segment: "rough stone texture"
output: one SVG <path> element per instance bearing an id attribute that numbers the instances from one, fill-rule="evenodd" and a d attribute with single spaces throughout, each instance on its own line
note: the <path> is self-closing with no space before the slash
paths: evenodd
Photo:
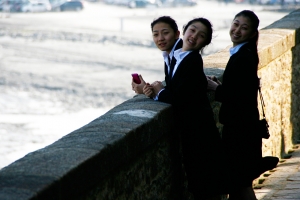
<path id="1" fill-rule="evenodd" d="M 175 186 L 171 184 L 176 176 L 172 171 L 180 166 L 178 163 L 174 164 L 172 160 L 173 155 L 170 154 L 169 138 L 164 138 L 163 140 L 156 143 L 153 147 L 148 149 L 145 153 L 142 153 L 141 157 L 133 162 L 131 162 L 127 165 L 120 166 L 119 170 L 115 170 L 110 174 L 112 175 L 100 180 L 95 189 L 91 191 L 87 199 L 104 199 L 108 200 L 121 199 L 130 199 L 134 200 L 145 199 L 155 199 L 159 200 L 168 199 L 179 199 L 179 195 L 178 192 L 180 188 L 179 186 Z M 180 174 L 177 168 L 177 178 Z M 170 168 L 166 168 L 166 166 L 171 166 Z"/>
<path id="2" fill-rule="evenodd" d="M 179 140 L 173 133 L 171 128 L 172 118 L 172 109 L 169 104 L 153 101 L 143 95 L 139 95 L 117 106 L 105 114 L 83 127 L 69 134 L 52 144 L 42 149 L 28 154 L 0 171 L 0 199 L 6 200 L 48 199 L 83 199 L 160 199 L 192 199 L 182 181 L 184 177 L 180 155 Z"/>
<path id="3" fill-rule="evenodd" d="M 214 118 L 216 122 L 216 124 L 219 130 L 220 134 L 222 133 L 222 129 L 223 125 L 219 122 L 219 111 L 221 103 L 216 101 L 214 101 L 214 97 L 215 93 L 214 91 L 210 91 L 206 94 L 208 94 L 208 97 L 211 103 L 211 106 L 213 110 L 214 114 Z M 215 68 L 205 68 L 204 71 L 206 75 L 211 76 L 209 75 L 213 75 L 217 77 L 218 77 L 218 79 L 222 81 L 222 77 L 224 70 L 225 69 Z"/>
<path id="4" fill-rule="evenodd" d="M 174 200 L 179 199 L 193 200 L 186 189 L 186 182 L 180 184 L 185 177 L 182 168 L 178 138 L 172 134 L 172 109 L 170 105 L 154 101 L 141 95 L 139 95 L 117 106 L 105 114 L 83 127 L 67 135 L 56 142 L 42 149 L 29 154 L 6 167 L 0 170 L 0 199 L 6 200 L 75 199 L 85 200 L 98 199 L 155 199 L 170 199 Z M 271 136 L 269 140 L 264 140 L 263 147 L 264 154 L 284 157 L 298 140 L 300 131 L 300 55 L 300 10 L 297 10 L 260 31 L 259 49 L 260 63 L 258 74 L 262 81 L 262 91 L 266 106 L 266 116 L 270 126 Z M 215 75 L 222 80 L 222 73 L 229 57 L 228 48 L 204 58 L 206 75 Z M 220 104 L 212 100 L 214 95 L 212 91 L 208 95 L 215 113 L 215 117 L 220 131 L 222 127 L 218 122 L 218 112 Z M 225 199 L 225 196 L 216 196 L 215 200 Z M 299 187 L 291 184 L 290 188 Z"/>

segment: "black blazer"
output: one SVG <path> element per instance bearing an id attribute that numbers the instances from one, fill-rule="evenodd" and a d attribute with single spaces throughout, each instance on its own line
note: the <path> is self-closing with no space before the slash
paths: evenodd
<path id="1" fill-rule="evenodd" d="M 170 80 L 169 78 L 170 78 L 168 74 L 168 67 L 166 63 L 164 61 L 164 68 L 165 76 L 165 80 L 166 84 L 168 84 Z M 179 39 L 179 40 L 175 47 L 174 51 L 178 50 L 178 49 L 182 48 L 183 41 L 181 40 L 183 39 Z M 171 62 L 173 62 L 173 64 L 175 64 L 174 61 L 175 60 L 173 55 Z"/>
<path id="2" fill-rule="evenodd" d="M 256 48 L 247 43 L 240 48 L 238 52 L 231 56 L 226 66 L 223 76 L 223 80 L 222 85 L 219 85 L 216 90 L 216 100 L 222 102 L 220 109 L 219 115 L 219 119 L 222 124 L 247 123 L 255 122 L 259 119 L 259 115 L 257 107 L 257 99 L 258 89 L 259 83 L 257 75 L 258 64 L 259 60 Z"/>
<path id="3" fill-rule="evenodd" d="M 219 149 L 221 145 L 221 138 L 216 125 L 213 114 L 207 95 L 207 80 L 203 70 L 203 61 L 201 56 L 197 50 L 190 53 L 182 60 L 172 78 L 163 91 L 160 92 L 158 99 L 160 101 L 172 104 L 174 124 L 174 136 L 179 134 L 182 147 L 183 160 L 187 176 L 189 189 L 204 196 L 213 194 L 218 190 L 217 186 L 220 175 L 218 174 L 220 171 L 219 166 L 223 166 L 219 163 L 220 159 L 220 153 Z"/>
<path id="4" fill-rule="evenodd" d="M 206 135 L 201 135 L 206 133 L 215 132 L 212 134 L 208 134 L 212 139 L 206 140 L 207 144 L 211 141 L 217 142 L 219 135 L 218 131 L 216 131 L 216 127 L 210 103 L 207 97 L 207 80 L 203 70 L 203 61 L 201 56 L 198 51 L 193 51 L 186 56 L 181 62 L 178 67 L 171 81 L 167 85 L 163 91 L 161 91 L 158 97 L 158 100 L 163 102 L 172 104 L 174 111 L 174 115 L 178 128 L 182 131 L 200 135 L 205 140 Z"/>

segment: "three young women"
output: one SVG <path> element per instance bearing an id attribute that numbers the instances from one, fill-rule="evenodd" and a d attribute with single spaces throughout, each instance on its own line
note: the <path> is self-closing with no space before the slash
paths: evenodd
<path id="1" fill-rule="evenodd" d="M 262 154 L 262 138 L 259 134 L 258 127 L 259 115 L 257 99 L 259 84 L 259 80 L 257 74 L 259 59 L 257 49 L 259 20 L 254 12 L 247 10 L 243 10 L 234 17 L 229 33 L 233 46 L 230 50 L 230 58 L 224 71 L 222 84 L 220 84 L 208 79 L 208 89 L 215 90 L 215 99 L 222 103 L 220 108 L 219 117 L 220 122 L 224 125 L 222 134 L 223 154 L 226 161 L 226 170 L 229 176 L 229 194 L 230 200 L 256 200 L 255 194 L 252 187 L 252 181 L 256 178 L 269 167 L 268 165 L 275 167 L 278 161 L 276 157 L 269 163 L 263 163 Z"/>
<path id="2" fill-rule="evenodd" d="M 211 42 L 213 32 L 211 23 L 206 18 L 197 18 L 188 22 L 183 31 L 183 47 L 175 51 L 170 66 L 169 72 L 166 76 L 167 85 L 164 87 L 160 81 L 145 85 L 142 92 L 147 96 L 159 101 L 172 104 L 175 122 L 174 125 L 176 130 L 180 136 L 182 146 L 183 160 L 188 182 L 188 188 L 194 196 L 196 200 L 204 200 L 215 195 L 218 189 L 217 186 L 219 179 L 218 168 L 220 167 L 219 158 L 220 135 L 216 126 L 209 100 L 207 97 L 207 81 L 206 76 L 203 71 L 203 61 L 200 52 L 203 48 Z"/>

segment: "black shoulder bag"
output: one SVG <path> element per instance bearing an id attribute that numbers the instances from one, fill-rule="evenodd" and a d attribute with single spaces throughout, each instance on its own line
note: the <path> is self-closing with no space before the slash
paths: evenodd
<path id="1" fill-rule="evenodd" d="M 269 130 L 268 131 L 269 126 L 265 116 L 264 109 L 265 104 L 264 103 L 263 97 L 261 91 L 261 87 L 259 84 L 259 92 L 260 98 L 262 109 L 263 119 L 259 120 L 258 128 L 259 134 L 260 134 L 262 138 L 267 139 L 270 137 Z"/>

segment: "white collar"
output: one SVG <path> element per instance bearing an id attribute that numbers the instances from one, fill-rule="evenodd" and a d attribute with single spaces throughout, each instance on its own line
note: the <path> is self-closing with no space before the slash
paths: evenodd
<path id="1" fill-rule="evenodd" d="M 178 38 L 173 47 L 169 55 L 171 59 L 172 59 L 174 52 L 175 48 L 180 40 L 182 39 Z"/>
<path id="2" fill-rule="evenodd" d="M 242 43 L 230 48 L 230 56 L 231 56 L 239 51 L 239 50 L 243 45 L 247 43 L 248 42 L 243 42 L 245 43 Z"/>
<path id="3" fill-rule="evenodd" d="M 170 57 L 170 61 L 172 59 L 174 52 L 175 48 L 180 40 L 182 39 L 178 38 L 174 45 L 173 46 L 173 47 L 170 53 L 169 54 L 165 51 L 162 52 L 162 54 L 165 60 L 166 59 L 168 55 Z"/>
<path id="4" fill-rule="evenodd" d="M 165 51 L 163 51 L 162 54 L 164 59 L 168 59 L 166 58 L 170 55 Z"/>
<path id="5" fill-rule="evenodd" d="M 183 58 L 191 52 L 193 51 L 182 51 L 182 48 L 179 49 L 174 52 L 174 58 L 175 58 L 177 63 L 180 63 Z"/>
<path id="6" fill-rule="evenodd" d="M 173 77 L 178 67 L 181 62 L 188 54 L 192 52 L 193 51 L 184 51 L 183 53 L 181 48 L 175 51 L 174 52 L 174 57 L 176 60 L 176 64 L 175 64 L 173 72 L 171 77 Z"/>

